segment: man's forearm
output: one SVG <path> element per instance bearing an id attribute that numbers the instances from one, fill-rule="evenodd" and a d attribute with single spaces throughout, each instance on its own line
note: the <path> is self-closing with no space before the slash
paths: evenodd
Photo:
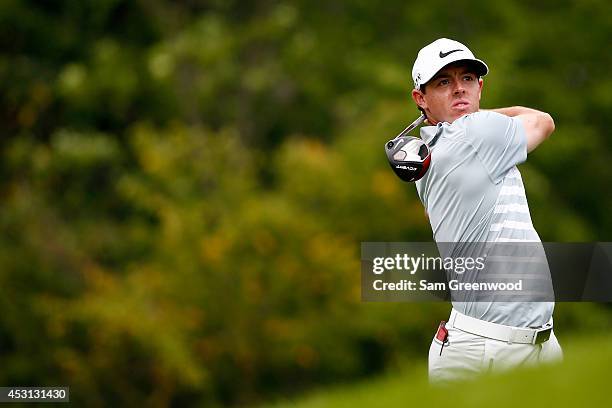
<path id="1" fill-rule="evenodd" d="M 524 114 L 537 113 L 543 113 L 537 110 L 525 107 L 519 106 L 514 106 L 510 107 L 505 107 L 493 109 L 481 109 L 495 112 L 511 117 L 513 117 Z"/>
<path id="2" fill-rule="evenodd" d="M 503 108 L 493 109 L 489 110 L 495 112 L 511 117 L 515 117 L 521 121 L 525 129 L 527 140 L 527 151 L 531 152 L 547 138 L 548 138 L 555 128 L 555 124 L 553 118 L 547 113 L 533 109 L 520 106 L 514 106 Z"/>

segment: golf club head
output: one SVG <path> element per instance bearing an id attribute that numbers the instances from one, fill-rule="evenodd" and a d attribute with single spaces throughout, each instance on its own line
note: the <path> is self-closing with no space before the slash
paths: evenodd
<path id="1" fill-rule="evenodd" d="M 429 168 L 431 157 L 431 152 L 428 145 L 421 139 L 411 136 L 400 136 L 387 142 L 385 148 L 388 160 L 391 167 L 401 180 L 408 182 L 413 182 L 418 180 L 424 176 Z"/>

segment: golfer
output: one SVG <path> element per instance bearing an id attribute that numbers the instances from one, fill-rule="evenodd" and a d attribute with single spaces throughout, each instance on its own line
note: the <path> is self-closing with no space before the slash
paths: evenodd
<path id="1" fill-rule="evenodd" d="M 474 55 L 464 44 L 443 37 L 419 50 L 412 72 L 414 84 L 412 98 L 426 118 L 429 125 L 420 129 L 421 138 L 431 147 L 431 165 L 425 176 L 416 183 L 417 191 L 428 215 L 435 240 L 439 243 L 504 242 L 541 242 L 532 223 L 521 175 L 516 166 L 527 159 L 527 154 L 536 148 L 554 132 L 554 122 L 549 114 L 525 107 L 511 107 L 481 111 L 479 106 L 484 77 L 488 72 L 488 66 Z M 429 355 L 429 378 L 432 383 L 468 378 L 483 372 L 503 370 L 512 367 L 562 359 L 562 351 L 552 329 L 553 299 L 549 301 L 493 301 L 485 302 L 455 301 L 448 322 L 441 324 L 431 344 Z"/>

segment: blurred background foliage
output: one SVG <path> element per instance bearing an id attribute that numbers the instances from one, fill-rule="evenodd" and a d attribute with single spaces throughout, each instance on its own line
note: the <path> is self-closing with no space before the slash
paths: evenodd
<path id="1" fill-rule="evenodd" d="M 345 381 L 377 373 L 401 361 L 423 361 L 436 321 L 447 317 L 448 304 L 360 304 L 359 251 L 361 241 L 431 241 L 431 231 L 413 187 L 401 183 L 388 169 L 381 146 L 418 114 L 409 97 L 411 65 L 419 48 L 445 35 L 467 43 L 492 68 L 485 80 L 482 108 L 522 104 L 552 113 L 558 127 L 553 137 L 521 166 L 536 227 L 544 241 L 610 240 L 612 197 L 612 140 L 607 129 L 612 105 L 610 2 L 601 0 L 488 2 L 472 0 L 450 7 L 447 2 L 365 1 L 184 1 L 140 0 L 43 1 L 7 0 L 0 2 L 0 176 L 0 305 L 0 383 L 7 385 L 70 385 L 72 400 L 99 407 L 114 404 L 186 405 L 254 404 L 274 395 L 295 393 L 322 383 Z M 610 308 L 589 304 L 559 304 L 557 310 L 558 334 L 612 326 Z"/>

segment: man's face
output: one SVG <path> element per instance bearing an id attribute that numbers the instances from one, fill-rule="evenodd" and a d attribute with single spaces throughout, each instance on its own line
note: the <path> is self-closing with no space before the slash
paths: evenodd
<path id="1" fill-rule="evenodd" d="M 424 109 L 431 124 L 442 122 L 450 123 L 462 116 L 478 111 L 482 87 L 483 83 L 468 64 L 459 62 L 445 67 L 436 74 L 426 85 L 425 92 L 416 89 L 412 91 L 412 96 L 417 105 Z"/>

